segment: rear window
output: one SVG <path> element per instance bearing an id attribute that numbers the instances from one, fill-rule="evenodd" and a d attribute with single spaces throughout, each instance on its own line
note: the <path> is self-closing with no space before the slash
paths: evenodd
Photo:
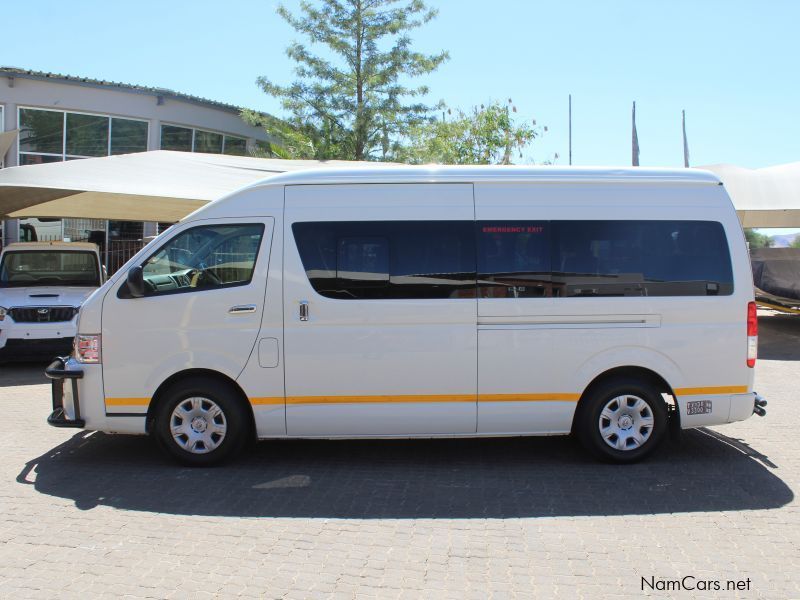
<path id="1" fill-rule="evenodd" d="M 44 250 L 40 251 L 8 251 L 4 253 L 0 265 L 0 287 L 18 287 L 51 285 L 56 286 L 81 286 L 98 287 L 100 283 L 99 266 L 96 254 L 92 252 Z"/>
<path id="2" fill-rule="evenodd" d="M 479 291 L 480 297 L 539 297 L 662 296 L 729 295 L 733 293 L 733 277 L 728 245 L 722 225 L 718 222 L 698 221 L 631 221 L 482 222 L 478 224 L 479 247 L 478 266 Z"/>

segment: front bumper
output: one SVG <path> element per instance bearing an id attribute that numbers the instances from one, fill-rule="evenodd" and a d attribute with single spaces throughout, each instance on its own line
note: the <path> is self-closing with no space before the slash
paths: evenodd
<path id="1" fill-rule="evenodd" d="M 53 412 L 48 416 L 47 421 L 51 426 L 63 428 L 84 428 L 86 423 L 81 416 L 80 401 L 77 380 L 83 378 L 83 370 L 66 370 L 66 358 L 59 357 L 54 360 L 45 371 L 45 375 L 53 382 L 51 387 Z"/>

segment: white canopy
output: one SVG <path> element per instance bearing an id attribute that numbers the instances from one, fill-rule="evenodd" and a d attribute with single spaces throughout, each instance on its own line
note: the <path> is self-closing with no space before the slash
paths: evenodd
<path id="1" fill-rule="evenodd" d="M 315 167 L 354 164 L 346 161 L 314 161 L 267 159 L 210 154 L 163 151 L 141 153 L 11 168 L 0 170 L 0 215 L 13 218 L 34 217 L 61 217 L 172 222 L 179 220 L 196 209 L 241 187 L 278 173 Z M 731 197 L 744 227 L 800 227 L 800 162 L 755 170 L 725 164 L 699 167 L 713 172 L 722 180 Z"/>
<path id="2" fill-rule="evenodd" d="M 723 164 L 698 167 L 714 173 L 721 179 L 733 202 L 743 227 L 748 228 L 800 228 L 800 161 L 754 170 L 733 165 Z"/>
<path id="3" fill-rule="evenodd" d="M 154 151 L 141 153 L 10 168 L 0 171 L 0 214 L 12 218 L 37 217 L 59 217 L 172 222 L 179 220 L 196 209 L 241 187 L 277 173 L 321 166 L 351 164 L 344 161 L 312 161 L 272 159 L 167 151 Z"/>

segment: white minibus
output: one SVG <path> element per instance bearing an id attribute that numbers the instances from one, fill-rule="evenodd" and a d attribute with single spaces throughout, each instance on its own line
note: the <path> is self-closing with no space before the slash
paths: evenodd
<path id="1" fill-rule="evenodd" d="M 377 167 L 331 168 L 280 174 L 236 192 L 195 212 L 150 243 L 81 306 L 74 352 L 46 369 L 53 382 L 51 425 L 154 436 L 169 453 L 187 465 L 208 465 L 236 455 L 250 438 L 301 438 L 518 436 L 574 434 L 591 452 L 608 461 L 633 462 L 654 450 L 669 430 L 735 422 L 764 412 L 764 401 L 752 391 L 757 329 L 751 270 L 743 232 L 726 191 L 714 174 L 695 170 L 522 167 Z"/>

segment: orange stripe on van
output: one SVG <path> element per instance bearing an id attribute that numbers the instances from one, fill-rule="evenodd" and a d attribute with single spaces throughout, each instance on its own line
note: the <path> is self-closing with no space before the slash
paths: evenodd
<path id="1" fill-rule="evenodd" d="M 484 402 L 533 402 L 552 401 L 577 402 L 580 398 L 580 394 L 564 393 L 547 393 L 543 394 L 479 394 L 479 401 Z"/>
<path id="2" fill-rule="evenodd" d="M 327 404 L 350 403 L 419 403 L 442 402 L 472 402 L 476 401 L 476 394 L 461 395 L 455 394 L 453 395 L 365 395 L 343 396 L 296 396 L 286 397 L 287 404 Z"/>
<path id="3" fill-rule="evenodd" d="M 150 402 L 151 398 L 105 398 L 105 406 L 148 406 Z"/>
<path id="4" fill-rule="evenodd" d="M 716 386 L 714 387 L 676 388 L 674 391 L 677 396 L 703 395 L 724 394 L 748 393 L 748 386 Z"/>
<path id="5" fill-rule="evenodd" d="M 279 397 L 267 397 L 249 398 L 249 402 L 253 405 L 259 406 L 264 405 L 277 405 L 284 404 L 285 400 L 283 396 Z"/>

